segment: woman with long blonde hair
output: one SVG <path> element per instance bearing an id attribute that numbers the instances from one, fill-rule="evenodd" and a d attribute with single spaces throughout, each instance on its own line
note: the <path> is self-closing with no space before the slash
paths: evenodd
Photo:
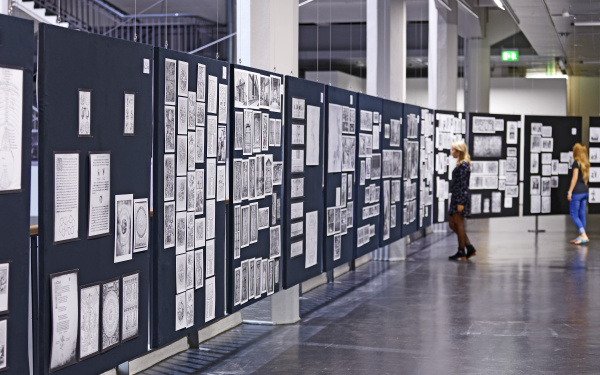
<path id="1" fill-rule="evenodd" d="M 572 176 L 567 198 L 570 203 L 570 215 L 579 232 L 579 236 L 570 242 L 578 245 L 587 243 L 589 240 L 585 230 L 586 226 L 586 207 L 589 194 L 588 189 L 589 173 L 590 165 L 588 157 L 587 148 L 580 143 L 576 143 L 573 148 L 573 155 L 574 161 L 572 165 Z"/>
<path id="2" fill-rule="evenodd" d="M 449 223 L 451 228 L 457 235 L 459 244 L 457 253 L 449 257 L 450 260 L 465 260 L 477 254 L 476 251 L 472 245 L 466 233 L 464 225 L 465 217 L 469 217 L 471 212 L 471 197 L 469 188 L 470 176 L 470 157 L 465 142 L 461 140 L 452 143 L 451 154 L 457 161 L 456 166 L 452 172 L 452 178 L 450 182 L 450 189 L 451 197 L 449 211 Z"/>

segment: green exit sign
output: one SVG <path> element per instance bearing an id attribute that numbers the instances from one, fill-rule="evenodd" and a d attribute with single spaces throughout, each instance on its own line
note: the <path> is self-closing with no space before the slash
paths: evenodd
<path id="1" fill-rule="evenodd" d="M 517 51 L 503 51 L 502 54 L 502 61 L 518 61 L 519 59 L 519 52 Z"/>

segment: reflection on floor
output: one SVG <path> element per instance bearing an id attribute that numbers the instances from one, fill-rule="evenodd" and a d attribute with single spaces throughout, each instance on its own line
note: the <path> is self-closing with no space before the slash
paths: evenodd
<path id="1" fill-rule="evenodd" d="M 409 251 L 407 262 L 391 263 L 374 261 L 304 295 L 300 305 L 304 315 L 300 323 L 287 326 L 262 326 L 245 324 L 201 344 L 201 349 L 191 350 L 169 359 L 148 370 L 143 374 L 317 374 L 577 374 L 599 374 L 600 369 L 600 225 L 595 217 L 588 225 L 589 246 L 569 245 L 568 240 L 576 236 L 571 224 L 561 218 L 540 223 L 548 231 L 537 236 L 526 231 L 533 221 L 520 219 L 472 222 L 468 230 L 472 241 L 478 249 L 478 255 L 469 262 L 449 262 L 446 257 L 456 251 L 456 239 L 449 235 L 436 243 L 423 238 L 420 251 Z"/>

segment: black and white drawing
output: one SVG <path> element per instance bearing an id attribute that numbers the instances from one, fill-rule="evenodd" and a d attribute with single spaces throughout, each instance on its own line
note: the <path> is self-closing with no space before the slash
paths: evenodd
<path id="1" fill-rule="evenodd" d="M 304 150 L 302 149 L 294 149 L 290 151 L 292 155 L 291 162 L 291 173 L 304 173 Z"/>
<path id="2" fill-rule="evenodd" d="M 82 360 L 99 353 L 100 318 L 100 283 L 90 285 L 81 287 L 80 291 L 79 332 L 79 359 Z"/>
<path id="3" fill-rule="evenodd" d="M 165 152 L 175 152 L 175 107 L 165 106 L 164 108 L 165 120 L 164 118 L 165 134 Z"/>
<path id="4" fill-rule="evenodd" d="M 496 132 L 495 125 L 495 119 L 492 117 L 485 117 L 473 116 L 473 133 L 488 133 L 493 134 Z"/>
<path id="5" fill-rule="evenodd" d="M 175 217 L 176 223 L 176 254 L 181 254 L 185 253 L 187 244 L 186 240 L 187 224 L 187 212 L 177 212 Z"/>
<path id="6" fill-rule="evenodd" d="M 166 249 L 175 246 L 176 230 L 175 202 L 171 201 L 172 202 L 165 202 L 164 205 L 164 248 Z"/>
<path id="7" fill-rule="evenodd" d="M 101 347 L 103 352 L 108 350 L 118 345 L 120 341 L 119 325 L 120 321 L 120 277 L 106 282 L 102 284 L 102 345 Z"/>
<path id="8" fill-rule="evenodd" d="M 134 135 L 135 131 L 134 132 L 135 126 L 135 92 L 124 92 L 124 126 L 123 135 Z"/>
<path id="9" fill-rule="evenodd" d="M 590 133 L 589 142 L 592 143 L 599 143 L 600 141 L 600 127 L 592 127 L 592 125 L 589 129 L 589 135 Z"/>
<path id="10" fill-rule="evenodd" d="M 261 144 L 262 151 L 268 151 L 270 139 L 269 141 L 269 127 L 270 121 L 269 114 L 267 113 L 262 113 L 261 130 L 262 141 Z"/>
<path id="11" fill-rule="evenodd" d="M 248 101 L 247 106 L 254 108 L 259 108 L 260 83 L 260 75 L 256 73 L 248 72 L 248 92 L 247 90 Z"/>
<path id="12" fill-rule="evenodd" d="M 227 124 L 227 113 L 228 113 L 227 109 L 228 103 L 228 86 L 225 84 L 219 84 L 218 110 L 218 124 Z"/>
<path id="13" fill-rule="evenodd" d="M 297 178 L 291 179 L 291 197 L 292 199 L 304 197 L 304 179 L 303 177 L 301 178 Z"/>
<path id="14" fill-rule="evenodd" d="M 176 211 L 185 211 L 187 208 L 187 177 L 176 177 Z"/>
<path id="15" fill-rule="evenodd" d="M 281 97 L 282 93 L 281 88 L 281 78 L 277 76 L 272 75 L 270 76 L 271 84 L 271 94 L 270 111 L 280 113 L 281 111 Z"/>
<path id="16" fill-rule="evenodd" d="M 195 308 L 194 301 L 194 291 L 192 290 L 186 290 L 185 295 L 186 304 L 185 315 L 186 328 L 192 327 L 194 324 L 194 312 Z"/>
<path id="17" fill-rule="evenodd" d="M 506 139 L 506 143 L 509 144 L 517 144 L 518 142 L 519 133 L 518 126 L 518 122 L 514 121 L 508 121 L 507 124 Z"/>
<path id="18" fill-rule="evenodd" d="M 123 298 L 122 303 L 122 309 L 121 313 L 122 317 L 121 322 L 121 329 L 122 333 L 121 338 L 122 342 L 135 338 L 139 335 L 138 323 L 139 311 L 139 271 L 122 277 L 122 294 Z"/>
<path id="19" fill-rule="evenodd" d="M 187 122 L 188 130 L 195 130 L 196 122 L 197 111 L 196 92 L 189 91 L 188 96 L 188 107 L 187 111 L 188 117 Z"/>
<path id="20" fill-rule="evenodd" d="M 502 157 L 502 136 L 479 136 L 475 135 L 473 143 L 473 156 L 478 157 L 495 157 L 499 158 Z"/>
<path id="21" fill-rule="evenodd" d="M 195 247 L 195 213 L 193 212 L 187 212 L 186 217 L 186 250 L 193 250 Z"/>
<path id="22" fill-rule="evenodd" d="M 175 330 L 178 331 L 186 328 L 186 305 L 187 305 L 185 296 L 186 296 L 185 290 L 184 292 L 180 293 L 175 296 Z"/>
<path id="23" fill-rule="evenodd" d="M 177 88 L 177 61 L 169 59 L 165 59 L 165 90 L 164 105 L 175 105 L 176 98 L 177 94 L 176 92 Z"/>
<path id="24" fill-rule="evenodd" d="M 329 103 L 329 110 L 328 133 L 328 173 L 332 173 L 341 172 L 342 168 L 342 107 L 336 104 Z"/>
<path id="25" fill-rule="evenodd" d="M 248 72 L 240 69 L 235 69 L 234 74 L 234 83 L 235 87 L 234 92 L 234 104 L 236 108 L 244 107 L 247 106 L 247 101 L 248 79 Z"/>
<path id="26" fill-rule="evenodd" d="M 342 136 L 342 171 L 351 172 L 355 171 L 355 150 L 356 138 L 353 136 Z"/>
<path id="27" fill-rule="evenodd" d="M 196 85 L 197 93 L 197 101 L 201 102 L 205 102 L 206 88 L 206 66 L 203 64 L 198 63 L 197 66 L 197 87 Z"/>
<path id="28" fill-rule="evenodd" d="M 218 94 L 217 90 L 218 80 L 216 76 L 208 75 L 208 86 L 207 109 L 208 114 L 217 114 Z"/>
<path id="29" fill-rule="evenodd" d="M 268 76 L 262 76 L 261 74 L 260 79 L 260 100 L 259 104 L 260 108 L 269 109 L 270 101 L 271 88 L 271 84 L 270 77 Z"/>
<path id="30" fill-rule="evenodd" d="M 279 257 L 281 254 L 281 243 L 280 226 L 279 225 L 270 227 L 270 257 L 271 259 Z"/>
<path id="31" fill-rule="evenodd" d="M 188 149 L 187 163 L 187 167 L 188 171 L 194 171 L 195 169 L 195 163 L 196 165 L 195 157 L 197 152 L 196 145 L 196 132 L 194 131 L 188 133 L 188 137 L 187 138 L 188 142 L 187 151 Z"/>
<path id="32" fill-rule="evenodd" d="M 188 97 L 188 63 L 183 61 L 178 61 L 178 68 L 177 77 L 178 81 L 177 85 L 178 89 L 178 96 Z"/>
<path id="33" fill-rule="evenodd" d="M 188 97 L 178 97 L 177 118 L 177 122 L 178 134 L 187 134 L 188 127 L 187 123 L 188 119 L 188 113 L 187 115 L 188 107 Z"/>
<path id="34" fill-rule="evenodd" d="M 292 119 L 300 120 L 304 120 L 305 118 L 305 100 L 306 99 L 293 97 L 292 100 Z"/>
<path id="35" fill-rule="evenodd" d="M 206 229 L 205 218 L 203 217 L 201 218 L 196 218 L 195 221 L 194 236 L 195 248 L 205 247 L 206 235 Z"/>
<path id="36" fill-rule="evenodd" d="M 187 142 L 187 135 L 179 135 L 177 137 L 177 176 L 186 176 L 187 172 L 187 158 L 188 154 L 187 147 L 188 143 Z M 187 129 L 185 133 L 187 134 Z"/>
<path id="37" fill-rule="evenodd" d="M 51 311 L 52 332 L 50 354 L 50 371 L 54 371 L 69 366 L 77 361 L 77 356 L 76 349 L 77 345 L 79 305 L 78 304 L 78 277 L 77 270 L 62 273 L 50 275 Z"/>
<path id="38" fill-rule="evenodd" d="M 302 145 L 302 147 L 305 143 L 305 126 L 301 124 L 292 124 L 292 133 L 291 144 L 294 145 Z"/>
<path id="39" fill-rule="evenodd" d="M 116 263 L 132 259 L 133 247 L 133 204 L 133 194 L 125 194 L 123 195 L 115 195 L 115 237 L 114 262 Z"/>
<path id="40" fill-rule="evenodd" d="M 282 181 L 283 173 L 283 162 L 273 162 L 273 167 L 272 171 L 273 179 L 273 185 L 281 185 Z"/>
<path id="41" fill-rule="evenodd" d="M 83 137 L 91 137 L 91 97 L 92 91 L 84 89 L 79 89 L 79 101 L 78 132 L 78 136 Z"/>
<path id="42" fill-rule="evenodd" d="M 141 199 L 135 199 L 134 202 L 134 248 L 134 252 L 138 252 L 148 250 L 149 236 L 149 221 L 148 198 Z M 0 304 L 0 312 L 1 310 L 1 302 Z"/>

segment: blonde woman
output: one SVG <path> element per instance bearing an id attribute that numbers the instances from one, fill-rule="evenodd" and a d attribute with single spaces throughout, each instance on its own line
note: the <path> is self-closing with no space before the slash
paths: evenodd
<path id="1" fill-rule="evenodd" d="M 458 161 L 452 173 L 452 179 L 450 182 L 450 189 L 451 197 L 449 211 L 449 223 L 451 228 L 457 235 L 459 244 L 457 253 L 449 257 L 450 260 L 465 260 L 477 254 L 466 233 L 464 223 L 465 217 L 469 217 L 471 212 L 471 197 L 469 189 L 470 173 L 470 159 L 465 142 L 461 140 L 452 143 L 451 154 Z"/>
<path id="2" fill-rule="evenodd" d="M 590 164 L 586 147 L 580 143 L 576 143 L 573 148 L 573 153 L 574 161 L 572 165 L 572 178 L 567 197 L 570 203 L 570 215 L 579 232 L 579 236 L 570 242 L 578 245 L 587 243 L 589 240 L 585 230 L 586 226 L 586 207 L 588 199 L 588 184 Z"/>

